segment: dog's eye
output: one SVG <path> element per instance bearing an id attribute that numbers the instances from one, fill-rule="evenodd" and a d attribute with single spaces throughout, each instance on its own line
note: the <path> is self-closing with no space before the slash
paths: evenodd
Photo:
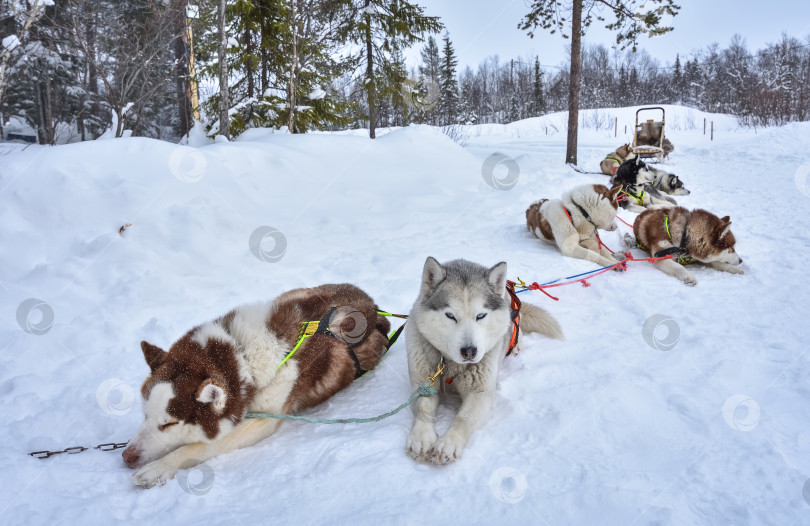
<path id="1" fill-rule="evenodd" d="M 476 321 L 478 321 L 486 317 L 487 314 L 485 313 L 481 313 L 476 316 Z"/>
<path id="2" fill-rule="evenodd" d="M 446 314 L 445 312 L 446 317 L 454 321 L 456 321 L 456 320 L 455 316 L 451 313 L 447 312 Z"/>
<path id="3" fill-rule="evenodd" d="M 158 426 L 159 431 L 164 431 L 168 428 L 179 423 L 176 421 L 173 422 L 168 422 L 164 424 Z"/>

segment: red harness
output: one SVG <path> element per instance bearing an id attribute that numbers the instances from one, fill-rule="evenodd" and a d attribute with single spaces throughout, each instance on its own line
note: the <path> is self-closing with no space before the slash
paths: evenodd
<path id="1" fill-rule="evenodd" d="M 507 291 L 511 299 L 511 318 L 513 327 L 509 345 L 507 351 L 506 356 L 509 356 L 517 345 L 519 334 L 520 314 L 521 302 L 515 291 L 515 282 L 508 280 L 506 286 Z"/>
<path id="2" fill-rule="evenodd" d="M 599 236 L 597 227 L 594 225 L 595 230 L 594 232 L 597 238 L 600 248 L 603 247 L 607 249 L 611 254 L 615 254 L 615 252 L 602 242 L 601 237 Z M 565 213 L 572 225 L 576 227 L 573 221 L 567 208 L 563 206 L 563 209 Z M 590 222 L 589 218 L 586 217 L 586 221 Z M 518 302 L 519 305 L 519 299 Z"/>

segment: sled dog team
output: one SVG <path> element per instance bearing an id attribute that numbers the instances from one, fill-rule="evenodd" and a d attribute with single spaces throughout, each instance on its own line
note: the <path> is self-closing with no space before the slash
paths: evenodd
<path id="1" fill-rule="evenodd" d="M 240 306 L 217 319 L 192 328 L 166 351 L 145 341 L 140 344 L 150 372 L 141 389 L 145 420 L 122 454 L 126 466 L 136 469 L 132 479 L 137 486 L 150 487 L 166 483 L 181 469 L 187 469 L 222 453 L 256 444 L 274 433 L 282 421 L 274 418 L 247 418 L 248 413 L 294 414 L 322 403 L 378 364 L 388 346 L 389 322 L 369 295 L 352 284 L 330 284 L 287 291 L 271 301 Z M 459 394 L 462 402 L 448 430 L 440 437 L 435 427 L 439 396 L 420 397 L 412 405 L 414 417 L 405 452 L 416 460 L 442 464 L 458 461 L 472 433 L 491 417 L 498 375 L 504 358 L 515 349 L 523 332 L 535 332 L 557 340 L 564 337 L 558 322 L 544 310 L 531 304 L 514 305 L 507 291 L 507 265 L 504 261 L 489 268 L 462 259 L 442 264 L 429 256 L 424 264 L 420 289 L 406 324 L 407 361 L 412 390 L 443 367 L 438 380 L 445 389 Z M 651 254 L 672 254 L 673 258 L 654 262 L 659 269 L 693 286 L 697 280 L 677 262 L 698 261 L 724 271 L 741 273 L 728 217 L 720 218 L 703 210 L 687 211 L 667 196 L 689 194 L 675 175 L 652 169 L 620 147 L 613 155 L 616 168 L 603 164 L 612 177 L 612 188 L 597 184 L 577 186 L 556 199 L 546 199 L 533 203 L 526 212 L 527 228 L 539 238 L 555 243 L 565 256 L 585 259 L 606 267 L 619 261 L 601 242 L 597 230 L 615 231 L 618 206 L 643 210 L 633 225 L 638 245 Z M 303 340 L 302 325 L 318 320 L 318 330 Z"/>

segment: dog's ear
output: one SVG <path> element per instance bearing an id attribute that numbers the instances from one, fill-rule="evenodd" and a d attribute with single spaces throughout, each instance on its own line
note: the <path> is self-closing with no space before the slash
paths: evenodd
<path id="1" fill-rule="evenodd" d="M 446 271 L 436 259 L 432 257 L 427 257 L 423 270 L 422 283 L 424 290 L 428 292 L 433 291 L 446 276 Z"/>
<path id="2" fill-rule="evenodd" d="M 208 378 L 198 388 L 196 396 L 197 401 L 207 404 L 211 404 L 213 409 L 218 413 L 224 409 L 227 401 L 227 396 L 223 387 L 218 380 Z"/>
<path id="3" fill-rule="evenodd" d="M 605 195 L 612 204 L 618 204 L 617 199 L 616 201 L 617 196 L 621 190 L 621 186 L 615 186 L 609 190 Z"/>
<path id="4" fill-rule="evenodd" d="M 506 287 L 507 267 L 507 262 L 500 262 L 488 270 L 488 280 L 493 289 L 494 290 L 500 292 Z"/>
<path id="5" fill-rule="evenodd" d="M 730 231 L 731 221 L 729 216 L 724 216 L 726 217 L 721 218 L 721 226 L 719 227 L 721 231 L 717 239 L 721 239 Z"/>
<path id="6" fill-rule="evenodd" d="M 164 361 L 167 353 L 160 348 L 145 341 L 141 341 L 141 348 L 146 362 L 152 372 L 154 372 Z"/>

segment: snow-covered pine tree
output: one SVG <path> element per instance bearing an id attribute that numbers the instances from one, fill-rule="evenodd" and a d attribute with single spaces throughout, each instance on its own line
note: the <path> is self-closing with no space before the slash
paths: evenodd
<path id="1" fill-rule="evenodd" d="M 0 141 L 3 137 L 3 130 L 4 114 L 2 110 L 5 90 L 9 83 L 6 80 L 6 72 L 12 59 L 19 60 L 21 56 L 21 46 L 33 24 L 43 16 L 46 8 L 54 4 L 54 0 L 35 0 L 31 2 L 15 0 L 4 2 L 4 7 L 8 10 L 1 16 L 0 20 L 7 20 L 12 26 L 10 35 L 3 38 L 0 47 Z"/>
<path id="2" fill-rule="evenodd" d="M 449 35 L 446 31 L 443 40 L 443 44 L 440 71 L 440 88 L 439 111 L 442 120 L 441 124 L 446 125 L 454 124 L 457 122 L 459 97 L 458 92 L 458 85 L 456 77 L 456 67 L 458 63 Z"/>
<path id="3" fill-rule="evenodd" d="M 679 54 L 676 54 L 676 57 L 673 70 L 672 87 L 673 85 L 673 103 L 678 103 L 683 100 L 684 83 L 680 59 L 679 58 Z"/>
<path id="4" fill-rule="evenodd" d="M 420 99 L 425 104 L 420 104 L 419 109 L 423 120 L 433 125 L 438 125 L 438 112 L 436 108 L 440 91 L 440 68 L 441 62 L 439 48 L 435 38 L 430 35 L 420 53 L 421 57 L 421 63 L 418 68 L 420 76 L 418 88 Z"/>
<path id="5" fill-rule="evenodd" d="M 543 78 L 544 74 L 540 66 L 539 56 L 535 56 L 534 73 L 532 81 L 532 106 L 533 112 L 532 116 L 542 116 L 545 112 L 545 100 L 543 84 Z"/>
<path id="6" fill-rule="evenodd" d="M 345 42 L 360 45 L 362 49 L 357 56 L 359 62 L 364 68 L 362 87 L 366 95 L 370 138 L 376 138 L 375 130 L 377 125 L 380 90 L 378 72 L 390 71 L 395 50 L 405 48 L 422 40 L 425 34 L 438 32 L 442 26 L 438 18 L 424 15 L 424 8 L 407 0 L 339 0 L 344 2 L 346 7 L 340 34 Z M 403 90 L 403 84 L 397 86 L 388 86 L 387 89 Z"/>

